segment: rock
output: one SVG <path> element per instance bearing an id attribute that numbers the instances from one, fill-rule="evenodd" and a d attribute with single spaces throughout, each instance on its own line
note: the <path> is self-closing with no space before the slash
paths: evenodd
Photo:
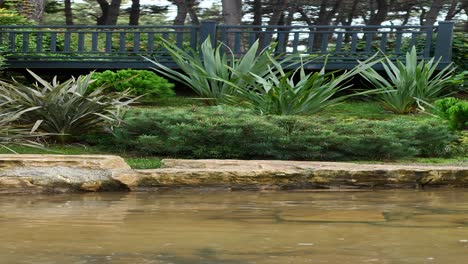
<path id="1" fill-rule="evenodd" d="M 63 155 L 0 155 L 0 193 L 25 193 L 48 192 L 95 191 L 118 190 L 128 190 L 128 188 L 120 182 L 112 178 L 114 174 L 123 170 L 127 171 L 131 169 L 122 158 L 116 156 L 94 155 L 67 156 Z"/>
<path id="2" fill-rule="evenodd" d="M 136 170 L 132 172 L 125 172 L 114 177 L 126 185 L 131 189 L 136 190 L 152 189 L 162 187 L 228 187 L 233 189 L 246 188 L 265 189 L 312 188 L 339 189 L 370 188 L 414 188 L 434 186 L 468 187 L 468 166 L 438 165 L 418 165 L 360 164 L 336 162 L 279 161 L 267 160 L 198 160 L 164 159 L 162 169 L 144 170 Z"/>
<path id="3" fill-rule="evenodd" d="M 29 154 L 0 154 L 0 168 L 23 167 L 52 167 L 56 166 L 80 168 L 97 169 L 131 169 L 128 165 L 121 157 L 109 155 L 71 155 Z"/>
<path id="4" fill-rule="evenodd" d="M 225 190 L 251 189 L 256 190 L 269 190 L 298 188 L 339 190 L 385 188 L 418 188 L 436 186 L 468 187 L 468 166 L 438 165 L 412 165 L 362 164 L 330 162 L 252 160 L 195 160 L 169 159 L 163 160 L 163 168 L 147 170 L 131 170 L 122 158 L 116 156 L 94 155 L 73 156 L 55 155 L 0 155 L 0 193 L 68 192 L 75 191 L 136 190 L 156 190 L 160 188 L 219 188 Z"/>

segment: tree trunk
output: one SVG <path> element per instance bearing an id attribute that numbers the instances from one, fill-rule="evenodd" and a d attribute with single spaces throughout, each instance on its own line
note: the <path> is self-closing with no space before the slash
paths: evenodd
<path id="1" fill-rule="evenodd" d="M 28 18 L 37 22 L 39 22 L 42 18 L 44 13 L 45 5 L 45 1 L 43 0 L 24 0 L 22 1 L 10 1 L 10 3 L 7 2 L 7 5 L 11 5 L 15 6 L 18 12 L 24 16 Z"/>
<path id="2" fill-rule="evenodd" d="M 370 25 L 381 25 L 382 22 L 385 21 L 386 18 L 388 14 L 389 9 L 389 5 L 387 2 L 387 0 L 375 0 L 375 1 L 377 5 L 377 12 L 372 14 L 367 24 Z"/>
<path id="3" fill-rule="evenodd" d="M 132 5 L 131 5 L 129 21 L 129 25 L 139 25 L 140 11 L 140 0 L 132 0 Z"/>
<path id="4" fill-rule="evenodd" d="M 357 8 L 359 0 L 353 0 L 353 2 L 350 10 L 347 17 L 345 24 L 346 26 L 350 26 L 352 23 L 353 19 L 356 15 Z M 345 43 L 349 43 L 351 38 L 351 34 L 345 34 L 345 38 L 344 41 Z"/>
<path id="5" fill-rule="evenodd" d="M 101 16 L 97 18 L 97 25 L 116 25 L 117 21 L 120 11 L 121 0 L 112 0 L 110 4 L 105 0 L 97 0 L 98 3 L 101 9 Z"/>
<path id="6" fill-rule="evenodd" d="M 467 13 L 468 15 L 468 0 L 463 0 L 462 3 L 462 7 L 464 10 L 466 15 Z M 468 20 L 466 20 L 465 23 L 464 28 L 464 32 L 467 33 L 468 31 Z"/>
<path id="7" fill-rule="evenodd" d="M 254 12 L 253 21 L 252 25 L 262 25 L 262 14 L 263 16 L 262 9 L 262 5 L 261 0 L 254 0 L 253 7 L 253 14 Z"/>
<path id="8" fill-rule="evenodd" d="M 223 16 L 224 24 L 227 25 L 234 26 L 239 25 L 241 24 L 242 14 L 242 0 L 222 0 Z M 233 28 L 229 28 L 227 32 L 227 42 L 226 44 L 232 49 L 233 49 L 235 42 L 235 35 L 231 32 L 233 31 L 237 31 Z M 242 47 L 242 42 L 240 46 Z"/>
<path id="9" fill-rule="evenodd" d="M 431 6 L 430 10 L 427 13 L 423 25 L 428 26 L 434 25 L 434 24 L 436 21 L 439 13 L 443 6 L 445 1 L 443 0 L 433 0 Z"/>
<path id="10" fill-rule="evenodd" d="M 350 10 L 347 17 L 346 24 L 348 26 L 352 24 L 353 19 L 356 15 L 357 8 L 359 0 L 353 0 L 353 2 Z"/>
<path id="11" fill-rule="evenodd" d="M 187 6 L 187 10 L 190 16 L 192 23 L 193 24 L 197 25 L 200 24 L 198 17 L 195 11 L 195 0 L 186 0 Z"/>
<path id="12" fill-rule="evenodd" d="M 66 25 L 73 25 L 73 15 L 71 5 L 71 0 L 65 0 L 64 3 L 64 9 Z"/>
<path id="13" fill-rule="evenodd" d="M 463 11 L 463 3 L 459 6 L 458 7 L 459 1 L 457 0 L 452 0 L 451 4 L 447 12 L 447 14 L 444 20 L 446 21 L 450 21 L 458 14 L 462 11 Z"/>
<path id="14" fill-rule="evenodd" d="M 97 0 L 98 3 L 100 7 L 101 11 L 101 16 L 97 17 L 97 25 L 106 25 L 106 23 L 109 11 L 109 5 L 107 1 L 105 0 Z"/>
<path id="15" fill-rule="evenodd" d="M 34 9 L 30 18 L 38 22 L 41 21 L 44 13 L 45 7 L 45 0 L 31 0 L 33 5 L 33 7 Z"/>
<path id="16" fill-rule="evenodd" d="M 108 14 L 106 25 L 115 25 L 117 24 L 117 20 L 120 12 L 120 8 L 121 2 L 123 0 L 112 0 L 110 5 L 109 12 L 109 16 Z"/>
<path id="17" fill-rule="evenodd" d="M 242 0 L 222 0 L 223 11 L 223 15 L 224 23 L 227 25 L 240 25 L 242 16 Z"/>
<path id="18" fill-rule="evenodd" d="M 278 25 L 284 11 L 285 10 L 286 10 L 289 3 L 289 0 L 274 0 L 275 3 L 272 9 L 273 9 L 273 13 L 268 24 L 269 25 Z"/>
<path id="19" fill-rule="evenodd" d="M 331 9 L 330 10 L 327 4 L 330 1 L 324 0 L 321 1 L 321 2 L 318 19 L 316 20 L 315 24 L 318 25 L 330 25 L 331 21 L 338 10 L 342 2 L 342 0 L 336 0 L 333 5 Z M 314 43 L 313 45 L 314 49 L 318 49 L 321 48 L 323 37 L 324 36 L 328 36 L 330 38 L 331 34 L 324 35 L 327 33 L 318 33 L 314 39 Z M 323 32 L 327 31 L 331 31 L 331 29 L 321 29 L 319 30 Z"/>
<path id="20" fill-rule="evenodd" d="M 173 23 L 173 25 L 183 25 L 185 24 L 185 20 L 188 12 L 187 7 L 185 3 L 185 0 L 173 0 L 172 2 L 176 5 L 177 9 L 177 13 Z"/>

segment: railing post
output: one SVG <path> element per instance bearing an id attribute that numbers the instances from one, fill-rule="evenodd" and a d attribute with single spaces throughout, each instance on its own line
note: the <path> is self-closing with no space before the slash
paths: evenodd
<path id="1" fill-rule="evenodd" d="M 201 21 L 200 34 L 200 46 L 209 36 L 211 40 L 213 46 L 215 45 L 217 40 L 216 38 L 217 26 L 217 22 L 215 21 L 203 21 L 202 23 Z"/>
<path id="2" fill-rule="evenodd" d="M 450 21 L 439 21 L 439 26 L 438 26 L 436 42 L 435 47 L 434 56 L 436 59 L 440 58 L 442 63 L 450 63 L 452 55 L 452 42 L 453 34 L 454 22 Z"/>

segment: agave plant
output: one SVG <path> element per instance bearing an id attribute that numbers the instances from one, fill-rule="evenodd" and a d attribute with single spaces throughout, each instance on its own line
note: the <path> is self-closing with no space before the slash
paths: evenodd
<path id="1" fill-rule="evenodd" d="M 418 63 L 418 55 L 414 46 L 411 51 L 406 54 L 406 60 L 404 63 L 398 60 L 394 63 L 390 58 L 386 57 L 384 62 L 382 62 L 383 67 L 388 78 L 386 78 L 373 69 L 369 68 L 360 74 L 376 87 L 382 90 L 378 97 L 384 107 L 385 108 L 397 114 L 406 114 L 414 111 L 417 107 L 417 100 L 421 100 L 426 102 L 431 103 L 440 97 L 444 90 L 449 87 L 452 83 L 451 79 L 454 68 L 451 64 L 437 72 L 437 67 L 440 61 L 433 58 L 428 61 L 422 60 Z"/>
<path id="2" fill-rule="evenodd" d="M 128 99 L 128 92 L 111 94 L 103 92 L 104 88 L 102 87 L 88 93 L 88 87 L 91 82 L 91 74 L 70 79 L 61 83 L 57 81 L 57 77 L 54 77 L 51 83 L 46 81 L 34 73 L 29 71 L 36 81 L 34 85 L 30 87 L 14 80 L 11 82 L 0 81 L 0 105 L 11 112 L 22 111 L 22 113 L 18 120 L 21 124 L 28 125 L 41 121 L 40 130 L 54 135 L 59 141 L 63 143 L 76 136 L 80 135 L 118 124 L 121 120 L 123 114 L 128 106 L 135 99 Z"/>
<path id="3" fill-rule="evenodd" d="M 261 76 L 268 74 L 267 64 L 271 63 L 267 55 L 270 47 L 263 50 L 259 50 L 259 43 L 257 40 L 243 56 L 237 58 L 229 47 L 221 43 L 215 48 L 211 45 L 211 41 L 208 37 L 202 44 L 199 52 L 193 50 L 185 51 L 162 39 L 163 45 L 170 55 L 173 60 L 180 68 L 182 72 L 176 71 L 156 61 L 145 58 L 157 67 L 153 69 L 166 76 L 184 84 L 191 88 L 202 98 L 207 99 L 209 104 L 218 104 L 225 103 L 230 100 L 235 93 L 233 87 L 243 87 L 252 85 L 255 81 L 251 73 Z M 291 56 L 282 61 L 284 63 L 294 58 Z"/>
<path id="4" fill-rule="evenodd" d="M 351 86 L 345 84 L 355 75 L 369 68 L 378 61 L 372 62 L 374 56 L 368 60 L 361 66 L 339 74 L 325 71 L 326 60 L 322 69 L 318 72 L 313 72 L 306 74 L 302 60 L 300 66 L 291 72 L 286 72 L 281 63 L 268 54 L 268 57 L 273 67 L 267 66 L 269 75 L 261 76 L 252 73 L 259 85 L 255 85 L 250 87 L 242 86 L 236 87 L 247 105 L 262 114 L 287 115 L 306 115 L 315 113 L 331 105 L 339 103 L 350 97 L 358 94 L 336 96 L 337 93 Z M 370 93 L 374 91 L 367 91 L 360 94 Z"/>

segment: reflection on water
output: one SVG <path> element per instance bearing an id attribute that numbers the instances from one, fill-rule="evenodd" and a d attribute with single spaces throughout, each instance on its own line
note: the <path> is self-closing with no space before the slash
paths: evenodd
<path id="1" fill-rule="evenodd" d="M 93 194 L 38 196 L 0 196 L 0 264 L 28 263 L 49 264 L 56 263 L 153 264 L 205 264 L 225 263 L 230 264 L 341 263 L 426 263 L 463 264 L 468 263 L 468 192 L 462 189 L 456 190 L 352 192 L 231 192 L 171 191 L 160 193 Z"/>

